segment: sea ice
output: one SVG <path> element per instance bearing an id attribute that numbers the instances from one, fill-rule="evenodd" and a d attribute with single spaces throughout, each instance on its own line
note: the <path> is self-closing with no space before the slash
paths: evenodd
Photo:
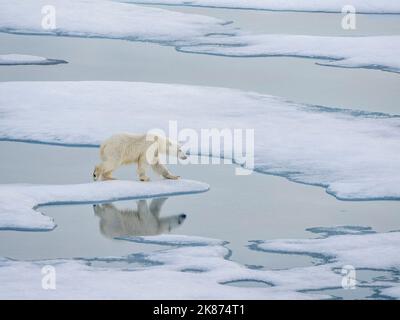
<path id="1" fill-rule="evenodd" d="M 325 66 L 351 68 L 362 68 L 377 69 L 396 73 L 400 72 L 400 36 L 378 36 L 346 37 L 295 35 L 278 35 L 274 34 L 242 35 L 244 34 L 230 37 L 224 36 L 217 36 L 210 38 L 206 38 L 199 40 L 191 46 L 183 46 L 178 48 L 179 51 L 227 56 L 234 57 L 261 57 L 276 56 L 303 57 L 321 59 L 317 64 Z"/>
<path id="2" fill-rule="evenodd" d="M 385 296 L 396 299 L 400 299 L 400 285 L 396 286 L 394 286 L 387 288 L 381 290 L 380 293 Z"/>
<path id="3" fill-rule="evenodd" d="M 400 3 L 396 0 L 326 0 L 322 1 L 308 0 L 120 0 L 121 2 L 125 2 L 143 4 L 158 4 L 169 5 L 192 6 L 218 8 L 241 9 L 261 10 L 284 11 L 326 12 L 342 12 L 342 8 L 349 5 L 355 7 L 357 13 L 400 13 Z"/>
<path id="4" fill-rule="evenodd" d="M 317 255 L 340 266 L 351 265 L 357 268 L 382 269 L 391 270 L 399 270 L 400 266 L 400 257 L 399 253 L 400 239 L 400 232 L 388 232 L 384 233 L 377 233 L 356 235 L 352 234 L 346 235 L 336 235 L 325 238 L 311 239 L 286 239 L 256 242 L 253 248 L 258 249 L 263 251 L 296 254 Z"/>
<path id="5" fill-rule="evenodd" d="M 329 298 L 328 295 L 299 292 L 303 289 L 315 289 L 319 286 L 326 287 L 340 282 L 340 277 L 321 266 L 302 269 L 267 271 L 250 269 L 225 258 L 230 253 L 228 249 L 220 245 L 195 245 L 179 247 L 148 253 L 133 254 L 125 257 L 116 257 L 94 258 L 95 262 L 103 261 L 107 262 L 118 261 L 120 266 L 125 261 L 122 267 L 107 266 L 103 267 L 91 263 L 93 259 L 61 259 L 38 261 L 18 261 L 7 259 L 0 259 L 0 280 L 1 286 L 0 295 L 2 299 L 154 299 L 306 299 Z M 45 266 L 53 266 L 56 273 L 56 290 L 44 290 L 41 285 L 44 276 L 41 269 Z M 239 287 L 227 285 L 238 281 L 256 281 L 264 284 L 264 287 Z M 192 243 L 196 243 L 195 238 Z"/>
<path id="6" fill-rule="evenodd" d="M 226 21 L 207 16 L 177 12 L 156 8 L 112 1 L 96 0 L 76 0 L 72 2 L 65 0 L 15 0 L 11 1 L 0 1 L 0 31 L 18 34 L 28 34 L 104 38 L 154 42 L 174 46 L 182 52 L 187 52 L 242 57 L 267 56 L 289 56 L 318 58 L 332 60 L 318 63 L 327 66 L 362 68 L 372 68 L 395 72 L 400 72 L 400 36 L 350 37 L 329 37 L 298 35 L 262 34 L 255 35 L 241 31 Z M 359 0 L 356 5 L 372 12 L 382 12 L 383 8 L 389 12 L 397 12 L 400 5 L 397 1 L 388 0 L 374 4 L 370 1 L 366 2 Z M 42 27 L 43 18 L 42 9 L 47 6 L 53 6 L 56 10 L 56 27 Z M 319 11 L 325 6 L 325 10 L 336 10 L 344 1 L 337 0 L 328 2 L 308 2 L 309 6 Z"/>
<path id="7" fill-rule="evenodd" d="M 63 185 L 39 185 L 17 184 L 4 184 L 0 185 L 0 229 L 25 230 L 52 230 L 56 225 L 52 218 L 41 214 L 37 209 L 38 206 L 54 204 L 71 204 L 82 203 L 109 202 L 117 200 L 156 197 L 160 197 L 193 193 L 204 192 L 210 188 L 207 184 L 195 181 L 179 179 L 181 180 L 168 180 L 154 181 L 146 183 L 135 181 L 109 181 L 83 184 Z"/>
<path id="8" fill-rule="evenodd" d="M 206 128 L 255 129 L 254 169 L 261 172 L 284 176 L 293 181 L 322 186 L 339 199 L 356 200 L 379 199 L 400 199 L 400 116 L 300 104 L 272 96 L 223 88 L 151 83 L 119 82 L 2 82 L 0 86 L 0 138 L 6 140 L 35 141 L 68 145 L 98 145 L 103 139 L 118 132 L 146 132 L 157 127 L 167 132 L 170 119 L 177 121 L 178 129 L 191 128 L 199 131 Z M 197 150 L 189 150 L 193 155 L 201 152 L 201 142 Z M 214 151 L 213 156 L 224 155 Z M 231 155 L 237 163 L 241 160 Z"/>
<path id="9" fill-rule="evenodd" d="M 158 237 L 157 243 L 173 247 L 148 253 L 134 253 L 124 257 L 115 256 L 88 258 L 23 261 L 17 261 L 4 258 L 0 258 L 0 280 L 2 284 L 0 294 L 1 299 L 133 299 L 326 299 L 332 297 L 324 292 L 328 289 L 341 289 L 343 278 L 340 269 L 345 261 L 330 262 L 302 267 L 293 267 L 289 269 L 272 270 L 264 269 L 251 269 L 229 259 L 229 251 L 220 240 L 186 236 L 171 235 Z M 379 254 L 385 241 L 389 247 L 393 241 L 382 234 L 382 239 L 378 241 L 376 236 L 372 246 L 368 248 L 367 239 L 360 241 L 355 235 L 356 245 L 351 241 L 340 240 L 340 251 L 369 250 L 370 255 Z M 375 279 L 357 282 L 357 286 L 382 290 L 382 294 L 395 298 L 398 293 L 398 283 L 395 277 L 390 280 Z M 53 266 L 56 273 L 56 290 L 43 290 L 41 286 L 43 275 L 42 270 L 44 266 Z M 234 286 L 240 282 L 258 282 L 261 286 Z M 182 246 L 170 241 L 174 237 L 178 239 L 184 237 L 186 243 Z M 392 266 L 392 262 L 386 260 L 379 265 L 387 267 Z M 354 262 L 356 266 L 370 264 L 371 258 L 358 265 L 355 258 Z M 268 242 L 256 244 L 261 247 Z M 377 241 L 382 244 L 378 246 L 374 245 Z M 303 240 L 291 240 L 295 242 Z M 277 241 L 278 247 L 281 242 Z"/>
<path id="10" fill-rule="evenodd" d="M 193 14 L 187 14 L 161 9 L 102 0 L 16 0 L 12 1 L 0 1 L 0 31 L 21 34 L 29 34 L 86 37 L 98 37 L 114 39 L 122 39 L 136 41 L 150 41 L 168 43 L 180 41 L 186 41 L 199 36 L 204 36 L 210 33 L 230 31 L 230 27 L 224 25 L 224 21 L 210 17 Z M 54 26 L 50 23 L 52 19 L 51 12 L 55 13 Z M 55 8 L 46 12 L 46 8 Z"/>
<path id="11" fill-rule="evenodd" d="M 42 57 L 29 55 L 15 54 L 3 54 L 1 55 L 0 56 L 0 65 L 51 65 L 55 64 L 68 63 L 64 60 L 50 59 Z"/>
<path id="12" fill-rule="evenodd" d="M 128 237 L 121 237 L 118 239 L 125 240 L 140 243 L 157 244 L 161 245 L 165 245 L 172 246 L 170 245 L 179 246 L 194 246 L 217 245 L 222 245 L 226 243 L 222 240 L 209 238 L 196 236 L 179 235 L 171 234 L 164 234 L 160 235 L 150 236 Z"/>
<path id="13" fill-rule="evenodd" d="M 337 234 L 339 235 L 328 235 L 324 238 L 308 239 L 282 239 L 263 241 L 253 241 L 249 247 L 254 250 L 266 252 L 289 254 L 298 254 L 311 256 L 319 259 L 320 263 L 315 267 L 322 266 L 332 269 L 330 271 L 339 274 L 346 275 L 343 269 L 352 268 L 354 271 L 354 278 L 356 287 L 373 288 L 376 294 L 386 297 L 395 298 L 400 298 L 399 293 L 400 285 L 398 275 L 400 268 L 400 258 L 399 254 L 400 236 L 400 232 L 398 231 L 379 233 L 374 233 L 370 228 L 360 227 L 337 227 L 338 232 L 334 232 L 336 228 L 313 228 L 312 232 L 320 230 L 329 230 L 329 234 Z M 368 271 L 387 272 L 391 275 L 385 279 L 384 277 L 374 277 L 368 281 L 357 275 L 359 271 Z M 353 234 L 356 229 L 367 230 L 365 234 Z M 339 233 L 347 229 L 349 230 L 349 234 L 341 234 Z"/>

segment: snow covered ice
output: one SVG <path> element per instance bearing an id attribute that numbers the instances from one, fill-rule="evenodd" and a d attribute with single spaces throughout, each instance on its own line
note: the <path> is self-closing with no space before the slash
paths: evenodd
<path id="1" fill-rule="evenodd" d="M 257 176 L 258 185 L 232 201 L 232 192 L 244 187 L 229 186 L 230 179 L 207 168 L 204 174 L 219 191 L 204 197 L 188 197 L 166 209 L 176 212 L 193 211 L 182 229 L 185 234 L 159 234 L 174 229 L 154 218 L 154 227 L 144 218 L 138 226 L 133 223 L 142 218 L 139 213 L 130 220 L 135 229 L 119 223 L 117 214 L 139 212 L 143 199 L 121 210 L 110 201 L 156 198 L 206 192 L 210 187 L 206 183 L 185 179 L 144 182 L 120 180 L 65 185 L 64 177 L 54 177 L 56 184 L 0 184 L 0 223 L 2 250 L 0 257 L 0 299 L 332 299 L 336 291 L 343 298 L 343 268 L 350 265 L 357 272 L 356 287 L 362 289 L 350 297 L 369 292 L 364 298 L 400 299 L 400 242 L 396 206 L 389 202 L 359 203 L 338 202 L 315 189 L 278 180 L 297 190 L 266 196 L 275 185 L 272 178 Z M 176 121 L 179 129 L 255 129 L 254 167 L 247 167 L 263 173 L 285 177 L 291 181 L 319 186 L 339 200 L 400 200 L 400 115 L 346 109 L 342 106 L 307 105 L 268 95 L 225 88 L 171 84 L 171 78 L 192 83 L 210 75 L 174 77 L 148 73 L 149 82 L 62 81 L 52 82 L 0 82 L 0 137 L 10 154 L 3 163 L 13 170 L 5 179 L 43 183 L 41 174 L 15 173 L 25 160 L 12 162 L 28 149 L 27 162 L 36 156 L 47 156 L 59 148 L 13 143 L 18 141 L 81 147 L 95 147 L 111 135 L 120 132 L 143 133 L 156 127 L 168 132 L 169 121 Z M 57 51 L 79 40 L 47 38 L 43 36 L 94 38 L 157 43 L 178 50 L 171 61 L 180 63 L 179 57 L 200 60 L 200 68 L 205 60 L 224 61 L 251 58 L 285 57 L 312 58 L 321 66 L 374 69 L 395 73 L 342 71 L 350 77 L 367 74 L 390 89 L 400 71 L 400 35 L 380 35 L 382 27 L 373 32 L 379 36 L 323 36 L 276 34 L 258 34 L 239 29 L 233 22 L 211 16 L 225 16 L 252 25 L 239 10 L 191 9 L 176 6 L 279 11 L 328 12 L 340 24 L 343 6 L 352 5 L 359 14 L 400 14 L 400 1 L 395 0 L 85 0 L 0 0 L 0 32 L 13 34 L 2 36 L 13 46 L 33 37 L 43 46 L 37 56 L 24 54 L 16 47 L 0 53 L 0 67 L 7 65 L 48 65 L 68 62 L 57 58 Z M 88 54 L 91 70 L 99 70 L 105 61 L 112 69 L 126 65 L 114 56 L 135 59 L 141 55 L 121 55 L 123 42 L 79 39 L 93 49 L 101 42 L 106 52 L 115 53 L 106 61 Z M 92 78 L 93 73 L 85 74 L 85 65 L 71 54 L 71 73 L 43 76 L 58 80 Z M 53 266 L 57 274 L 57 290 L 42 290 L 43 266 Z M 57 19 L 54 28 L 44 28 L 42 7 L 51 5 L 56 9 Z M 79 155 L 79 160 L 97 156 L 93 149 L 65 148 L 72 157 Z M 315 81 L 340 73 L 328 68 L 313 67 Z M 70 205 L 41 211 L 41 206 L 83 204 L 76 207 L 82 227 L 77 228 Z M 69 183 L 87 170 L 76 164 L 66 168 Z M 277 18 L 288 16 L 323 19 L 328 15 L 266 13 Z M 208 153 L 199 146 L 189 150 L 192 158 L 198 155 L 220 157 L 218 150 Z M 306 64 L 292 62 L 293 73 L 308 71 Z M 4 68 L 12 79 L 22 80 L 15 72 L 23 68 Z M 183 213 L 171 216 L 168 212 L 159 219 L 187 219 Z M 387 16 L 364 17 L 366 21 L 382 22 Z M 311 92 L 301 96 L 308 101 L 319 99 Z M 312 238 L 299 238 L 306 227 Z M 139 50 L 153 50 L 155 46 L 143 44 Z M 271 79 L 279 78 L 280 71 L 271 70 Z M 231 76 L 235 73 L 229 68 L 221 81 Z M 106 207 L 116 210 L 114 219 L 110 211 L 99 212 Z M 233 151 L 232 160 L 238 165 L 242 164 Z M 121 79 L 121 74 L 110 73 L 111 79 Z M 384 20 L 383 26 L 393 26 L 396 22 Z M 35 233 L 13 231 L 50 231 L 59 226 L 52 232 Z M 297 211 L 292 209 L 307 202 L 307 206 Z M 43 80 L 28 71 L 27 77 Z M 280 198 L 271 204 L 266 204 L 271 197 Z M 263 206 L 253 210 L 261 197 Z M 283 200 L 293 206 L 279 207 Z M 279 222 L 267 226 L 271 217 Z M 138 79 L 135 73 L 123 79 Z M 237 220 L 237 211 L 247 221 Z M 366 80 L 359 87 L 373 85 Z M 220 56 L 206 57 L 188 53 Z M 150 52 L 158 58 L 158 49 Z M 70 233 L 79 240 L 73 243 Z M 386 99 L 396 95 L 390 91 Z"/>
<path id="2" fill-rule="evenodd" d="M 306 299 L 329 298 L 329 295 L 303 293 L 298 291 L 304 288 L 315 288 L 315 284 L 325 286 L 339 281 L 340 276 L 332 273 L 314 275 L 301 269 L 276 271 L 253 270 L 225 258 L 230 253 L 228 249 L 217 243 L 205 245 L 203 239 L 196 246 L 196 237 L 190 241 L 195 245 L 191 246 L 176 247 L 147 254 L 138 253 L 123 257 L 97 257 L 93 259 L 62 259 L 39 261 L 15 261 L 4 258 L 0 260 L 0 282 L 2 286 L 0 297 L 6 299 L 18 298 L 27 299 L 144 299 L 268 299 Z M 56 268 L 57 276 L 57 290 L 43 290 L 39 285 L 42 276 L 40 270 L 44 265 L 51 265 Z M 226 284 L 242 280 L 250 280 L 265 283 L 264 287 L 255 288 L 237 287 Z M 124 262 L 123 267 L 100 267 L 89 262 Z M 18 290 L 19 283 L 24 283 L 24 290 Z M 315 279 L 316 283 L 310 282 L 311 278 Z"/>
<path id="3" fill-rule="evenodd" d="M 400 13 L 400 3 L 396 0 L 325 0 L 321 1 L 309 0 L 188 0 L 120 0 L 126 2 L 142 4 L 157 4 L 206 7 L 217 8 L 244 9 L 259 10 L 288 11 L 322 12 L 332 12 L 341 13 L 343 7 L 348 5 L 355 6 L 357 13 Z"/>
<path id="4" fill-rule="evenodd" d="M 145 183 L 136 181 L 109 181 L 83 184 L 65 185 L 39 185 L 17 184 L 0 184 L 0 229 L 25 230 L 52 230 L 56 225 L 52 218 L 41 214 L 37 209 L 38 206 L 54 204 L 66 204 L 108 202 L 126 199 L 140 199 L 152 197 L 161 197 L 175 195 L 204 192 L 210 188 L 207 184 L 195 181 L 187 180 L 162 180 Z"/>
<path id="5" fill-rule="evenodd" d="M 222 245 L 226 243 L 222 240 L 209 238 L 196 236 L 179 235 L 165 234 L 160 235 L 152 236 L 125 237 L 119 237 L 119 239 L 124 240 L 140 243 L 155 244 L 164 245 L 187 246 L 193 246 L 216 245 Z"/>
<path id="6" fill-rule="evenodd" d="M 42 57 L 29 55 L 15 54 L 1 54 L 0 57 L 0 65 L 51 65 L 55 64 L 68 63 L 64 60 L 50 59 Z"/>
<path id="7" fill-rule="evenodd" d="M 347 265 L 352 265 L 357 268 L 384 269 L 400 269 L 400 257 L 399 253 L 400 239 L 400 232 L 387 232 L 385 233 L 378 233 L 354 235 L 355 234 L 336 235 L 318 239 L 285 239 L 257 242 L 256 248 L 262 250 L 270 252 L 279 252 L 293 254 L 300 254 L 317 255 L 324 258 L 328 261 L 333 261 L 337 264 L 342 266 Z"/>
<path id="8" fill-rule="evenodd" d="M 255 270 L 228 259 L 229 251 L 221 240 L 174 235 L 150 237 L 150 243 L 155 242 L 173 247 L 147 253 L 134 253 L 124 256 L 26 261 L 16 261 L 4 258 L 0 259 L 0 280 L 3 289 L 0 293 L 0 297 L 7 299 L 15 298 L 32 299 L 118 299 L 282 299 L 328 299 L 332 296 L 324 292 L 328 289 L 341 289 L 342 277 L 339 270 L 348 259 L 342 260 L 344 251 L 348 257 L 356 253 L 351 261 L 357 266 L 373 267 L 370 257 L 365 260 L 356 252 L 367 250 L 369 240 L 374 243 L 368 250 L 370 255 L 382 256 L 381 249 L 393 245 L 392 239 L 398 242 L 399 236 L 397 231 L 390 239 L 387 233 L 373 235 L 374 239 L 369 235 L 357 236 L 349 242 L 344 236 L 332 237 L 339 243 L 331 248 L 323 246 L 326 239 L 307 240 L 315 243 L 320 242 L 324 248 L 323 253 L 332 255 L 342 251 L 335 262 L 327 262 L 309 266 L 274 270 Z M 396 279 L 390 280 L 373 279 L 357 283 L 358 287 L 374 288 L 378 292 L 396 297 L 398 290 Z M 55 266 L 57 274 L 57 290 L 44 290 L 37 285 L 41 280 L 41 268 L 47 265 Z M 288 248 L 281 245 L 285 240 L 259 242 L 253 250 L 268 250 L 276 247 L 285 252 Z M 378 264 L 392 271 L 399 267 L 398 261 L 385 259 Z M 257 287 L 238 287 L 231 284 L 242 281 L 253 281 L 264 285 Z M 306 240 L 294 239 L 290 243 L 298 243 L 307 253 L 316 251 L 314 246 L 310 249 Z M 175 239 L 186 239 L 183 245 L 176 244 Z M 21 280 L 24 284 L 24 290 L 17 290 Z M 117 266 L 111 263 L 118 262 Z"/>
<path id="9" fill-rule="evenodd" d="M 378 69 L 391 72 L 400 72 L 400 36 L 333 37 L 298 35 L 277 35 L 273 34 L 267 35 L 252 35 L 240 35 L 232 37 L 221 37 L 221 36 L 200 40 L 193 46 L 183 46 L 179 48 L 180 51 L 237 57 L 285 56 L 292 57 L 306 57 L 319 59 L 318 64 L 326 66 L 352 68 L 361 68 Z"/>
<path id="10" fill-rule="evenodd" d="M 353 68 L 373 68 L 393 72 L 400 72 L 400 36 L 328 37 L 299 35 L 263 34 L 257 35 L 237 29 L 226 21 L 202 15 L 183 13 L 162 9 L 112 1 L 95 0 L 87 1 L 77 0 L 72 2 L 64 0 L 41 1 L 31 0 L 17 0 L 12 2 L 4 1 L 0 2 L 0 31 L 19 34 L 28 34 L 104 38 L 154 42 L 174 46 L 181 52 L 199 53 L 239 57 L 270 56 L 284 56 L 307 57 L 332 60 L 319 62 L 320 65 Z M 399 3 L 395 1 L 380 2 L 379 5 L 359 0 L 356 6 L 366 11 L 379 12 L 386 9 L 388 13 L 399 12 Z M 44 29 L 41 25 L 41 9 L 43 5 L 52 5 L 57 8 L 57 25 L 55 29 Z M 324 1 L 322 6 L 315 6 L 315 2 L 304 1 L 304 8 L 318 8 L 317 11 L 336 11 L 343 1 Z M 297 6 L 293 1 L 288 5 Z"/>
<path id="11" fill-rule="evenodd" d="M 373 278 L 369 281 L 358 281 L 358 287 L 375 287 L 376 292 L 380 295 L 392 298 L 399 298 L 399 293 L 400 285 L 396 276 L 400 269 L 400 257 L 399 253 L 400 239 L 400 231 L 380 233 L 372 232 L 367 228 L 366 233 L 354 234 L 355 227 L 338 227 L 329 229 L 328 235 L 322 238 L 312 239 L 280 239 L 264 241 L 254 241 L 250 246 L 251 249 L 266 252 L 282 253 L 294 255 L 298 254 L 311 256 L 316 258 L 320 261 L 318 265 L 331 268 L 332 272 L 339 272 L 344 266 L 351 266 L 356 270 L 385 271 L 393 275 L 386 280 L 381 277 Z M 343 233 L 347 229 L 349 230 L 348 234 Z"/>
<path id="12" fill-rule="evenodd" d="M 331 194 L 341 199 L 354 200 L 383 199 L 400 199 L 400 146 L 398 142 L 400 137 L 400 117 L 393 115 L 298 104 L 272 96 L 223 88 L 165 84 L 126 82 L 2 82 L 0 86 L 0 138 L 7 140 L 38 141 L 48 143 L 71 145 L 97 145 L 105 138 L 117 132 L 146 132 L 157 127 L 168 132 L 168 120 L 177 120 L 179 129 L 190 128 L 197 130 L 204 128 L 250 128 L 255 130 L 255 170 L 262 172 L 284 176 L 293 181 L 322 186 Z M 139 111 L 141 116 L 140 122 L 134 120 Z M 202 150 L 189 150 L 195 155 Z"/>
<path id="13" fill-rule="evenodd" d="M 13 1 L 0 1 L 0 31 L 21 34 L 54 35 L 61 36 L 89 37 L 132 40 L 137 41 L 150 41 L 166 43 L 171 43 L 179 41 L 184 42 L 199 36 L 204 36 L 210 33 L 231 31 L 229 27 L 223 26 L 224 21 L 202 15 L 186 14 L 160 9 L 102 0 L 91 0 L 87 1 L 79 0 L 17 0 Z M 43 19 L 42 10 L 43 6 L 53 6 L 56 10 L 56 28 L 43 28 L 41 24 Z"/>

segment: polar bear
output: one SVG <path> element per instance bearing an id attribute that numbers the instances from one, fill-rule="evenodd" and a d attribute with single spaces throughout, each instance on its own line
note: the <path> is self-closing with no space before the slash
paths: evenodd
<path id="1" fill-rule="evenodd" d="M 186 220 L 186 215 L 182 214 L 165 217 L 160 217 L 160 211 L 167 198 L 160 198 L 158 199 L 154 199 L 150 202 L 150 206 L 146 200 L 141 200 L 137 201 L 137 209 L 120 209 L 111 204 L 97 204 L 92 207 L 96 215 L 100 218 L 99 224 L 101 233 L 108 238 L 112 238 L 128 236 L 148 236 L 157 235 L 169 232 L 173 229 L 181 225 Z"/>
<path id="2" fill-rule="evenodd" d="M 137 173 L 141 181 L 150 181 L 146 174 L 146 168 L 149 164 L 155 172 L 167 179 L 177 179 L 180 177 L 172 175 L 166 167 L 160 163 L 159 155 L 161 154 L 173 156 L 185 160 L 187 157 L 178 144 L 173 142 L 166 138 L 159 135 L 149 134 L 135 134 L 124 133 L 113 135 L 102 143 L 100 149 L 100 157 L 102 162 L 95 167 L 93 174 L 94 181 L 101 180 L 112 180 L 112 172 L 121 166 L 133 163 L 137 163 Z"/>

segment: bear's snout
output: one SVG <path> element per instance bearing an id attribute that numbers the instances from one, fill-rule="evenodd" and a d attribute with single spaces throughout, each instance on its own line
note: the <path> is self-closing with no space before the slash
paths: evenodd
<path id="1" fill-rule="evenodd" d="M 178 153 L 178 157 L 183 160 L 186 160 L 188 157 L 187 156 L 183 151 L 179 150 Z"/>
<path id="2" fill-rule="evenodd" d="M 178 218 L 178 223 L 180 224 L 184 223 L 183 222 L 186 218 L 187 217 L 186 214 L 180 214 Z"/>

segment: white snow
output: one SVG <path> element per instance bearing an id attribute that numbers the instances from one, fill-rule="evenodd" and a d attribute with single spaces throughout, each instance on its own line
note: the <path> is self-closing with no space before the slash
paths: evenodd
<path id="1" fill-rule="evenodd" d="M 373 233 L 356 235 L 351 234 L 355 228 L 350 228 L 350 234 L 344 235 L 329 236 L 325 238 L 309 239 L 281 239 L 265 241 L 254 241 L 250 248 L 254 250 L 260 251 L 293 254 L 302 254 L 320 258 L 322 260 L 320 264 L 316 266 L 318 273 L 324 271 L 318 270 L 318 266 L 329 268 L 337 274 L 341 273 L 342 268 L 350 266 L 355 269 L 356 286 L 370 288 L 374 288 L 379 295 L 396 299 L 400 298 L 399 283 L 397 275 L 400 269 L 400 257 L 399 253 L 400 239 L 400 232 Z M 358 275 L 359 270 L 368 270 L 378 272 L 388 272 L 389 276 L 384 279 L 384 277 L 373 277 L 369 280 L 363 279 L 363 277 Z M 334 232 L 334 228 L 330 228 L 330 232 Z M 339 227 L 340 232 L 345 229 Z M 370 229 L 366 232 L 373 232 Z"/>
<path id="2" fill-rule="evenodd" d="M 0 281 L 1 285 L 0 298 L 5 299 L 159 299 L 307 299 L 330 298 L 326 295 L 298 292 L 303 289 L 314 289 L 318 286 L 325 287 L 340 283 L 341 277 L 320 266 L 288 270 L 266 271 L 249 269 L 235 262 L 230 261 L 224 258 L 230 251 L 221 245 L 208 245 L 206 246 L 186 246 L 163 250 L 152 253 L 140 253 L 125 257 L 94 258 L 95 262 L 104 261 L 109 263 L 113 261 L 126 262 L 122 267 L 103 267 L 90 264 L 91 260 L 80 259 L 76 260 L 16 261 L 5 259 L 0 260 Z M 43 290 L 41 286 L 42 278 L 41 268 L 46 265 L 55 266 L 56 276 L 56 290 Z M 264 283 L 264 287 L 238 287 L 224 284 L 242 280 L 251 281 L 256 281 Z M 153 263 L 146 263 L 142 266 L 144 260 Z M 136 264 L 135 257 L 139 258 Z"/>
<path id="3" fill-rule="evenodd" d="M 2 82 L 0 86 L 0 139 L 35 141 L 63 144 L 88 145 L 97 145 L 105 138 L 117 132 L 146 132 L 151 129 L 160 128 L 168 132 L 168 120 L 177 120 L 178 129 L 191 128 L 198 130 L 202 128 L 249 128 L 255 130 L 255 169 L 262 172 L 284 176 L 294 181 L 324 186 L 328 192 L 341 199 L 400 199 L 400 117 L 387 115 L 298 104 L 271 96 L 230 89 L 167 84 L 118 82 Z M 200 150 L 190 150 L 194 155 Z"/>
<path id="4" fill-rule="evenodd" d="M 315 265 L 277 270 L 251 269 L 228 259 L 229 251 L 221 240 L 175 235 L 151 237 L 143 237 L 143 240 L 150 239 L 151 244 L 156 237 L 158 243 L 173 247 L 149 253 L 138 252 L 122 257 L 117 256 L 105 257 L 25 261 L 17 261 L 0 257 L 0 284 L 1 282 L 0 299 L 241 299 L 316 299 L 331 298 L 323 293 L 325 289 L 341 289 L 343 277 L 340 271 L 343 266 L 350 263 L 356 268 L 379 268 L 397 274 L 399 266 L 399 259 L 391 249 L 399 244 L 400 232 L 378 234 L 354 236 L 334 236 L 329 243 L 325 239 L 308 239 L 276 240 L 256 243 L 252 249 L 259 250 L 309 254 L 319 253 L 330 257 L 330 261 Z M 378 277 L 370 280 L 357 279 L 357 287 L 376 288 L 383 295 L 398 299 L 398 282 L 396 278 L 384 280 Z M 41 286 L 43 275 L 41 271 L 42 266 L 54 266 L 56 273 L 56 290 L 43 290 Z M 234 282 L 258 282 L 260 286 L 234 286 Z M 184 244 L 178 245 L 175 240 L 185 238 Z"/>
<path id="5" fill-rule="evenodd" d="M 0 57 L 0 65 L 44 65 L 55 64 L 66 63 L 66 61 L 62 60 L 50 59 L 38 56 L 27 55 L 17 54 L 1 54 Z"/>
<path id="6" fill-rule="evenodd" d="M 319 60 L 318 64 L 326 66 L 353 68 L 370 68 L 393 72 L 400 72 L 400 36 L 375 36 L 353 37 L 331 37 L 299 35 L 283 35 L 270 34 L 250 35 L 226 36 L 218 36 L 206 38 L 197 42 L 191 46 L 183 46 L 177 49 L 183 52 L 189 52 L 238 57 L 283 56 L 316 58 L 325 60 Z"/>
<path id="7" fill-rule="evenodd" d="M 186 14 L 160 9 L 100 0 L 16 0 L 12 1 L 0 1 L 0 31 L 22 34 L 26 33 L 30 34 L 87 37 L 99 37 L 140 41 L 172 42 L 179 41 L 186 41 L 192 38 L 206 35 L 210 33 L 229 30 L 231 28 L 223 25 L 224 21 L 210 17 L 192 14 Z M 48 23 L 49 12 L 42 14 L 42 8 L 47 8 L 51 5 L 56 11 L 55 29 Z M 44 20 L 45 28 L 41 25 Z"/>
<path id="8" fill-rule="evenodd" d="M 386 269 L 391 270 L 399 270 L 400 266 L 400 257 L 399 253 L 400 241 L 400 232 L 389 232 L 385 233 L 378 233 L 359 235 L 340 235 L 319 239 L 286 239 L 266 241 L 256 244 L 257 248 L 265 251 L 297 254 L 320 255 L 333 262 L 338 266 L 351 265 L 357 268 Z"/>
<path id="9" fill-rule="evenodd" d="M 175 181 L 169 180 L 153 181 L 146 183 L 135 181 L 109 181 L 92 183 L 68 185 L 39 185 L 17 184 L 4 184 L 0 185 L 0 229 L 27 230 L 52 230 L 56 225 L 51 217 L 46 216 L 40 213 L 36 208 L 41 205 L 58 204 L 66 203 L 71 204 L 93 202 L 100 202 L 127 199 L 158 197 L 203 192 L 207 191 L 209 187 L 207 184 L 195 181 L 179 179 Z"/>
<path id="10" fill-rule="evenodd" d="M 186 6 L 193 6 L 219 8 L 244 9 L 283 11 L 295 11 L 318 12 L 342 12 L 343 6 L 351 5 L 355 7 L 357 13 L 400 13 L 400 3 L 396 0 L 325 0 L 321 1 L 311 0 L 119 0 L 125 2 L 147 4 L 181 5 Z"/>
<path id="11" fill-rule="evenodd" d="M 254 35 L 240 31 L 225 21 L 206 16 L 171 11 L 152 7 L 102 0 L 77 0 L 73 1 L 61 0 L 16 0 L 14 1 L 0 1 L 0 31 L 21 34 L 29 34 L 86 37 L 95 37 L 136 41 L 150 41 L 174 46 L 182 52 L 202 53 L 240 57 L 267 56 L 281 55 L 287 56 L 324 58 L 334 60 L 320 63 L 328 66 L 362 68 L 374 68 L 400 73 L 400 36 L 350 37 L 329 37 L 294 35 Z M 397 12 L 400 5 L 397 0 L 374 3 L 359 0 L 356 5 L 370 12 Z M 40 10 L 45 6 L 52 5 L 56 10 L 56 28 L 51 29 L 42 27 L 43 15 Z M 317 10 L 335 10 L 343 1 L 330 1 L 331 7 L 325 2 L 308 2 L 308 7 Z"/>
<path id="12" fill-rule="evenodd" d="M 117 239 L 130 241 L 140 243 L 144 243 L 165 245 L 186 246 L 193 246 L 216 245 L 222 245 L 226 243 L 222 240 L 209 238 L 196 236 L 179 235 L 171 234 L 160 234 L 162 235 L 150 236 L 124 237 L 120 237 Z"/>
<path id="13" fill-rule="evenodd" d="M 400 299 L 400 285 L 396 286 L 394 286 L 381 290 L 381 294 L 384 295 L 388 296 L 395 299 Z"/>
<path id="14" fill-rule="evenodd" d="M 124 257 L 115 256 L 105 257 L 25 261 L 17 261 L 0 257 L 0 284 L 1 282 L 0 298 L 5 299 L 157 299 L 316 299 L 331 298 L 326 294 L 321 294 L 327 289 L 341 289 L 343 278 L 339 270 L 348 260 L 341 260 L 345 247 L 349 250 L 347 256 L 354 252 L 355 258 L 351 260 L 355 267 L 371 267 L 370 262 L 374 260 L 369 257 L 359 260 L 358 250 L 367 250 L 370 235 L 359 236 L 367 238 L 360 240 L 355 235 L 355 245 L 344 238 L 339 238 L 339 244 L 317 252 L 333 255 L 340 251 L 337 261 L 302 267 L 293 267 L 289 269 L 271 270 L 251 269 L 228 259 L 229 251 L 220 240 L 197 237 L 172 235 L 168 236 L 143 237 L 144 241 L 149 237 L 151 242 L 157 237 L 157 243 L 173 247 L 149 253 L 138 252 Z M 398 293 L 398 284 L 395 278 L 385 281 L 377 279 L 359 281 L 356 286 L 381 289 L 382 293 L 395 298 Z M 385 233 L 376 235 L 368 249 L 371 256 L 382 257 L 380 250 L 392 244 L 392 239 Z M 56 271 L 56 290 L 43 290 L 41 284 L 43 275 L 40 268 L 51 265 Z M 286 247 L 282 249 L 281 240 L 257 243 L 258 250 L 267 250 L 279 248 L 279 251 L 286 252 Z M 392 261 L 385 259 L 379 265 L 395 272 Z M 258 282 L 261 286 L 234 286 L 234 282 Z M 176 244 L 173 238 L 179 239 L 186 238 L 182 246 Z M 316 252 L 314 245 L 311 249 L 304 247 L 304 253 Z M 302 243 L 303 240 L 294 239 L 290 242 Z M 323 241 L 326 239 L 316 239 L 315 241 Z M 395 265 L 398 269 L 398 259 Z"/>

